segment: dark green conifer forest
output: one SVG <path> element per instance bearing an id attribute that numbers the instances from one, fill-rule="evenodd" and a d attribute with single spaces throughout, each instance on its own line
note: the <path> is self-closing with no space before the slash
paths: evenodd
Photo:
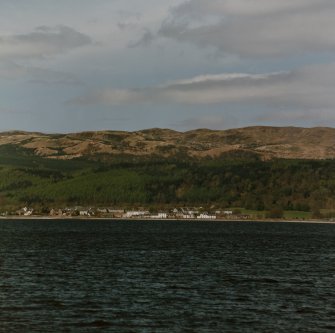
<path id="1" fill-rule="evenodd" d="M 320 209 L 335 209 L 335 160 L 290 160 L 280 159 L 261 161 L 257 156 L 249 154 L 228 154 L 216 159 L 203 159 L 177 158 L 164 160 L 160 157 L 146 157 L 116 156 L 108 158 L 104 156 L 97 156 L 92 159 L 54 160 L 36 156 L 29 150 L 12 145 L 2 145 L 0 149 L 0 208 L 5 209 L 27 205 L 34 207 L 89 205 L 93 206 L 106 205 L 126 206 L 131 205 L 165 205 L 216 205 L 222 207 L 241 207 L 254 210 L 269 210 L 275 207 L 286 210 L 316 211 Z"/>

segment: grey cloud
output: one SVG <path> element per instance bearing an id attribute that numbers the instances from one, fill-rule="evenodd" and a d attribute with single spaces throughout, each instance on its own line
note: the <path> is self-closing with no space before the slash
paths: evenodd
<path id="1" fill-rule="evenodd" d="M 335 114 L 333 109 L 323 109 L 313 110 L 305 109 L 303 110 L 292 110 L 290 111 L 286 110 L 282 110 L 279 112 L 267 112 L 255 117 L 255 123 L 272 123 L 276 124 L 280 123 L 284 124 L 301 123 L 311 123 L 315 126 L 329 126 L 329 122 L 335 122 Z"/>
<path id="2" fill-rule="evenodd" d="M 0 62 L 0 79 L 14 80 L 19 79 L 24 79 L 34 83 L 47 84 L 58 84 L 75 85 L 79 85 L 83 84 L 74 74 L 56 71 L 48 69 L 41 68 L 35 67 L 28 67 L 24 66 L 11 62 Z"/>
<path id="3" fill-rule="evenodd" d="M 209 128 L 214 130 L 218 130 L 236 127 L 238 123 L 237 119 L 233 115 L 229 115 L 229 118 L 225 115 L 207 115 L 205 116 L 193 117 L 185 119 L 176 123 L 172 124 L 171 123 L 171 127 L 176 128 L 182 130 L 187 130 L 197 128 Z"/>
<path id="4" fill-rule="evenodd" d="M 137 41 L 133 43 L 130 43 L 129 47 L 149 46 L 153 41 L 155 38 L 154 34 L 149 30 L 145 30 L 145 31 L 141 38 Z"/>
<path id="5" fill-rule="evenodd" d="M 120 22 L 117 23 L 118 28 L 121 30 L 132 30 L 137 28 L 141 19 L 141 15 L 142 16 L 139 12 L 128 11 L 122 10 L 120 11 L 118 11 L 118 13 L 121 19 Z"/>
<path id="6" fill-rule="evenodd" d="M 203 46 L 214 47 L 226 53 L 232 53 L 244 56 L 277 56 L 295 54 L 301 54 L 308 52 L 335 51 L 335 36 L 333 32 L 335 28 L 335 2 L 327 0 L 293 0 L 289 1 L 267 0 L 190 0 L 173 9 L 168 17 L 162 24 L 157 36 L 170 38 L 183 42 L 187 42 Z"/>
<path id="7" fill-rule="evenodd" d="M 73 28 L 66 26 L 49 27 L 42 26 L 37 28 L 31 33 L 6 36 L 0 36 L 0 59 L 9 59 L 36 58 L 60 54 L 82 46 L 88 45 L 93 43 L 92 39 L 88 36 L 73 29 Z"/>
<path id="8" fill-rule="evenodd" d="M 285 12 L 285 13 L 298 10 L 311 9 L 315 10 L 319 7 L 331 4 L 331 0 L 291 0 L 289 1 L 285 0 L 281 1 L 275 0 L 213 0 L 209 1 L 199 0 L 189 0 L 171 9 L 171 13 L 176 17 L 189 17 L 202 18 L 205 16 L 240 15 L 254 15 L 258 17 L 262 15 L 276 14 Z"/>
<path id="9" fill-rule="evenodd" d="M 149 103 L 153 100 L 149 98 L 154 88 L 146 90 L 133 90 L 111 89 L 104 89 L 106 90 L 86 94 L 77 98 L 70 100 L 65 103 L 67 105 L 78 105 L 83 106 L 99 104 L 108 105 L 120 105 L 141 103 L 142 104 Z"/>
<path id="10" fill-rule="evenodd" d="M 183 105 L 223 105 L 227 103 L 236 103 L 240 105 L 261 105 L 272 108 L 313 109 L 330 109 L 335 107 L 335 98 L 334 94 L 335 84 L 333 78 L 335 74 L 335 64 L 328 64 L 302 68 L 291 72 L 279 72 L 260 74 L 235 73 L 214 75 L 205 75 L 183 80 L 169 82 L 165 84 L 136 90 L 108 89 L 75 99 L 71 103 L 83 105 L 97 104 L 114 105 L 122 105 L 153 104 L 157 105 L 173 103 Z"/>
<path id="11" fill-rule="evenodd" d="M 140 20 L 142 16 L 140 12 L 128 10 L 119 10 L 118 12 L 119 16 L 123 19 L 136 19 L 138 21 Z"/>
<path id="12" fill-rule="evenodd" d="M 116 105 L 126 104 L 147 103 L 162 103 L 197 104 L 218 104 L 228 102 L 238 102 L 254 100 L 262 98 L 266 95 L 272 97 L 277 93 L 276 89 L 271 89 L 271 84 L 277 86 L 284 85 L 291 74 L 286 72 L 278 72 L 280 73 L 256 74 L 234 73 L 229 74 L 209 75 L 203 75 L 188 79 L 169 82 L 165 84 L 143 89 L 124 90 L 108 89 L 77 99 L 73 102 L 81 104 L 93 104 L 98 103 Z"/>
<path id="13" fill-rule="evenodd" d="M 131 30 L 136 29 L 138 25 L 137 23 L 127 22 L 118 22 L 117 24 L 118 28 L 122 31 L 127 30 Z"/>

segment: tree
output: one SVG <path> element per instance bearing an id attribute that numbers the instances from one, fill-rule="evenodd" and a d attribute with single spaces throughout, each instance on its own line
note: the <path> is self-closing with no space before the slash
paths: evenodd
<path id="1" fill-rule="evenodd" d="M 283 218 L 283 210 L 280 208 L 275 208 L 271 209 L 271 210 L 267 212 L 266 217 L 269 218 Z"/>
<path id="2" fill-rule="evenodd" d="M 322 218 L 324 217 L 322 213 L 321 213 L 319 209 L 314 209 L 316 210 L 313 210 L 312 214 L 312 218 L 313 218 L 317 219 Z"/>

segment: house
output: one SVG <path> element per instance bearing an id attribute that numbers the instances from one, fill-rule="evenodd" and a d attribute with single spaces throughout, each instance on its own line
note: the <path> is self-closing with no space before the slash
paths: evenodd
<path id="1" fill-rule="evenodd" d="M 150 215 L 150 218 L 157 219 L 166 219 L 167 217 L 167 213 L 159 213 L 156 215 Z"/>
<path id="2" fill-rule="evenodd" d="M 212 219 L 210 220 L 216 219 L 216 215 L 210 215 L 206 213 L 204 213 L 199 215 L 198 214 L 197 219 Z"/>
<path id="3" fill-rule="evenodd" d="M 17 214 L 21 216 L 21 215 L 26 216 L 30 216 L 32 215 L 34 210 L 31 208 L 23 207 L 25 208 L 23 208 L 18 211 L 17 210 Z"/>
<path id="4" fill-rule="evenodd" d="M 193 214 L 182 214 L 182 218 L 185 219 L 194 219 L 195 217 L 195 215 Z"/>
<path id="5" fill-rule="evenodd" d="M 190 215 L 194 215 L 199 213 L 200 212 L 196 209 L 192 208 L 186 208 L 188 207 L 184 208 L 181 209 L 183 214 Z"/>
<path id="6" fill-rule="evenodd" d="M 64 214 L 62 209 L 57 209 L 59 210 L 55 209 L 51 209 L 49 213 L 50 216 L 62 216 Z"/>
<path id="7" fill-rule="evenodd" d="M 108 208 L 108 212 L 112 217 L 116 218 L 120 218 L 124 217 L 124 215 L 125 211 L 122 209 L 118 209 Z"/>
<path id="8" fill-rule="evenodd" d="M 80 216 L 90 216 L 89 211 L 87 210 L 80 210 L 79 213 Z"/>
<path id="9" fill-rule="evenodd" d="M 137 218 L 142 217 L 149 216 L 149 211 L 127 211 L 123 216 L 123 217 L 128 218 Z"/>

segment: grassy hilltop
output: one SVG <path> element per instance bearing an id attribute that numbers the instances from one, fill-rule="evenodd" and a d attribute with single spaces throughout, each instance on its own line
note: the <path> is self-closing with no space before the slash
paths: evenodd
<path id="1" fill-rule="evenodd" d="M 335 209 L 335 129 L 325 128 L 304 129 L 293 128 L 252 127 L 250 128 L 222 131 L 199 130 L 183 133 L 167 130 L 155 129 L 136 132 L 115 132 L 109 131 L 51 135 L 39 133 L 15 132 L 0 133 L 0 210 L 27 205 L 46 209 L 54 206 L 77 205 L 123 205 L 196 205 L 228 207 L 242 207 L 255 210 L 266 210 L 277 207 L 287 210 L 313 211 L 319 209 Z"/>

